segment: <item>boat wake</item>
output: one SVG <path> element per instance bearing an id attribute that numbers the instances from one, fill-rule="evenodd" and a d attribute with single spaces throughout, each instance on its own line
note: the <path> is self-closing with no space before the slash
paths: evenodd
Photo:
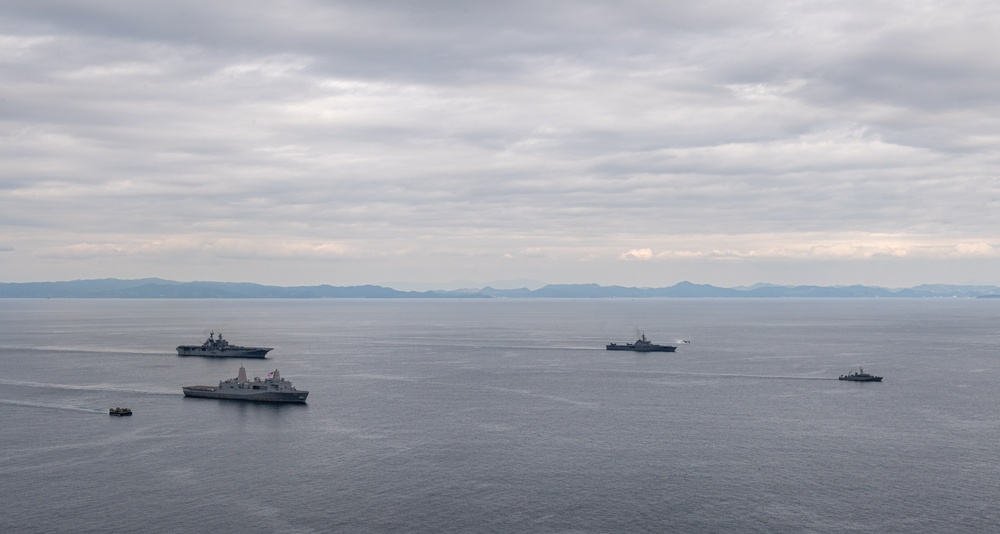
<path id="1" fill-rule="evenodd" d="M 744 378 L 763 379 L 786 380 L 838 380 L 834 377 L 811 377 L 797 376 L 775 375 L 730 374 L 720 373 L 665 373 L 672 375 L 707 377 L 730 378 Z"/>
<path id="2" fill-rule="evenodd" d="M 557 402 L 580 406 L 592 407 L 597 405 L 591 402 L 581 401 L 568 398 L 545 394 L 541 393 L 537 393 L 527 390 L 498 387 L 487 387 L 486 389 L 507 393 L 544 399 Z"/>
<path id="3" fill-rule="evenodd" d="M 34 407 L 41 408 L 73 411 L 97 414 L 108 414 L 107 410 L 81 407 L 68 405 L 64 405 L 18 401 L 0 399 L 0 404 L 8 405 Z"/>
<path id="4" fill-rule="evenodd" d="M 71 353 L 94 354 L 116 354 L 139 355 L 154 356 L 161 357 L 165 355 L 176 355 L 175 351 L 171 350 L 156 350 L 140 348 L 131 349 L 125 348 L 99 347 L 100 348 L 90 347 L 45 346 L 35 347 L 13 346 L 0 346 L 0 351 L 15 351 L 27 353 Z"/>
<path id="5" fill-rule="evenodd" d="M 181 394 L 173 390 L 164 389 L 160 390 L 129 388 L 103 384 L 95 385 L 81 385 L 59 384 L 43 383 L 27 381 L 22 381 L 0 380 L 0 384 L 5 385 L 37 388 L 63 390 L 104 392 L 125 393 L 151 395 L 168 395 L 175 396 Z"/>

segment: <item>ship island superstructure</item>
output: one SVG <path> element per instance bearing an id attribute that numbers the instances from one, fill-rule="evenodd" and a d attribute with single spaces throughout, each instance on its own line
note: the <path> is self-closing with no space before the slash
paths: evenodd
<path id="1" fill-rule="evenodd" d="M 282 379 L 279 372 L 276 368 L 266 379 L 256 377 L 252 380 L 248 380 L 245 368 L 241 365 L 237 377 L 221 381 L 218 386 L 188 386 L 182 388 L 185 397 L 209 398 L 227 400 L 240 400 L 262 402 L 301 403 L 305 402 L 309 392 L 296 389 L 288 380 Z"/>
<path id="2" fill-rule="evenodd" d="M 213 330 L 206 341 L 200 345 L 180 345 L 176 349 L 179 356 L 231 357 L 250 358 L 266 358 L 266 354 L 274 348 L 266 347 L 246 347 L 237 345 L 233 345 L 223 338 L 221 332 L 216 338 Z"/>

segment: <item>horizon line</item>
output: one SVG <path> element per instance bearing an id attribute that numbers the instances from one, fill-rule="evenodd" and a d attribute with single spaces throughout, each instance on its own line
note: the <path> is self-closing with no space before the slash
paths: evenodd
<path id="1" fill-rule="evenodd" d="M 552 286 L 595 286 L 605 288 L 617 287 L 631 289 L 665 289 L 685 284 L 743 291 L 763 287 L 796 288 L 802 287 L 839 288 L 859 287 L 885 289 L 891 291 L 929 286 L 994 288 L 1000 289 L 1000 285 L 985 283 L 948 283 L 926 282 L 910 286 L 899 286 L 893 287 L 860 283 L 838 284 L 823 284 L 803 283 L 795 284 L 764 282 L 726 286 L 682 280 L 669 285 L 655 286 L 645 286 L 613 284 L 603 284 L 595 282 L 547 282 L 537 281 L 542 288 Z M 420 291 L 400 290 L 394 287 L 377 283 L 360 283 L 341 285 L 326 282 L 322 283 L 283 285 L 258 282 L 211 280 L 178 280 L 154 277 L 126 278 L 107 277 L 101 278 L 84 278 L 65 280 L 54 280 L 23 282 L 0 282 L 1 285 L 54 284 L 83 282 L 116 281 L 124 282 L 157 281 L 179 284 L 207 283 L 214 284 L 241 284 L 280 288 L 309 287 L 319 287 L 324 286 L 344 288 L 363 287 L 378 287 L 409 292 L 459 291 L 475 289 L 480 290 L 488 288 L 497 289 L 488 283 L 481 286 L 471 286 L 454 289 L 432 289 Z M 403 286 L 407 284 L 429 286 L 433 283 L 403 282 Z M 534 292 L 526 286 L 503 290 L 527 289 Z"/>

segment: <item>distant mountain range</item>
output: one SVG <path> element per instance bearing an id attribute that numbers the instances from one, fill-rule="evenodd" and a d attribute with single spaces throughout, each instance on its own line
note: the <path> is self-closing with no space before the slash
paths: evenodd
<path id="1" fill-rule="evenodd" d="M 332 286 L 328 285 L 283 287 L 246 283 L 208 282 L 180 282 L 151 278 L 132 280 L 109 279 L 22 283 L 0 283 L 0 298 L 934 298 L 951 297 L 974 298 L 1000 298 L 1000 287 L 993 286 L 923 285 L 902 289 L 891 289 L 869 286 L 786 286 L 759 284 L 746 288 L 725 288 L 685 281 L 669 287 L 657 288 L 642 288 L 588 284 L 554 284 L 535 289 L 497 289 L 489 287 L 478 289 L 418 291 L 402 291 L 375 285 L 349 286 Z"/>

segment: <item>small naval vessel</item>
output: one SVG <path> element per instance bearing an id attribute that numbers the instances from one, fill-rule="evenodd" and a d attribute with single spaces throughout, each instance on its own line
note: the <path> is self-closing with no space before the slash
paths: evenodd
<path id="1" fill-rule="evenodd" d="M 116 416 L 120 417 L 127 416 L 132 416 L 132 411 L 128 408 L 117 407 L 109 409 L 109 416 Z"/>
<path id="2" fill-rule="evenodd" d="M 295 389 L 289 381 L 281 378 L 278 369 L 268 374 L 268 378 L 262 380 L 256 376 L 252 381 L 248 379 L 245 368 L 241 365 L 237 377 L 221 381 L 218 386 L 190 386 L 182 388 L 185 397 L 192 397 L 263 402 L 273 402 L 304 403 L 309 392 Z"/>
<path id="3" fill-rule="evenodd" d="M 838 380 L 866 382 L 881 382 L 883 377 L 870 374 L 863 371 L 863 368 L 859 368 L 857 372 L 852 371 L 845 375 L 840 376 Z"/>
<path id="4" fill-rule="evenodd" d="M 201 345 L 180 345 L 176 349 L 179 356 L 233 357 L 250 358 L 266 358 L 266 353 L 274 349 L 266 347 L 246 347 L 235 345 L 231 345 L 221 334 L 216 338 L 213 331 L 205 342 Z"/>
<path id="5" fill-rule="evenodd" d="M 676 346 L 658 345 L 647 340 L 643 332 L 640 338 L 633 343 L 627 343 L 623 345 L 619 345 L 615 343 L 611 343 L 606 346 L 607 350 L 629 351 L 640 352 L 676 352 Z"/>

